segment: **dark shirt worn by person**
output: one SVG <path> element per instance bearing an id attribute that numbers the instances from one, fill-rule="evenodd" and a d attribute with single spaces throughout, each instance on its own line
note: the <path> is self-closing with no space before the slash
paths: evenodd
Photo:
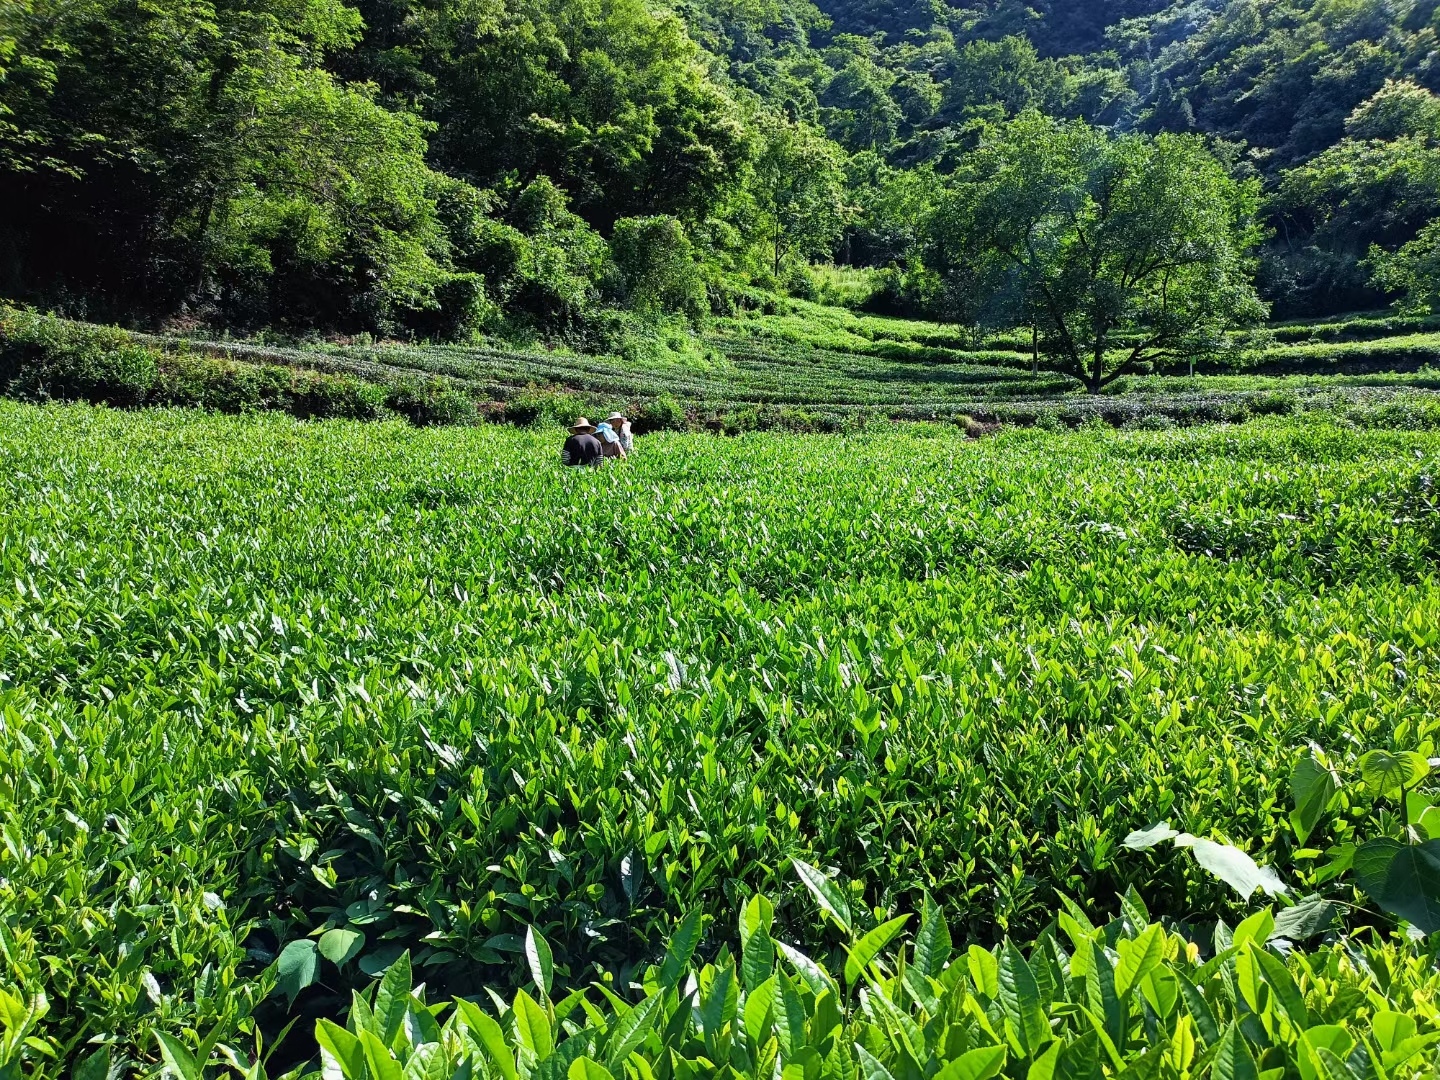
<path id="1" fill-rule="evenodd" d="M 562 449 L 562 464 L 569 466 L 599 466 L 602 461 L 603 450 L 600 441 L 592 435 L 583 433 L 573 435 L 566 440 Z"/>

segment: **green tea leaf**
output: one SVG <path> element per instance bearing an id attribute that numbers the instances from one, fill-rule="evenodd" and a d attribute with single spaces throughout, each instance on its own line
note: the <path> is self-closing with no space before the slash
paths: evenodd
<path id="1" fill-rule="evenodd" d="M 758 912 L 751 925 L 750 932 L 741 934 L 743 939 L 741 965 L 742 980 L 746 989 L 752 991 L 771 977 L 775 966 L 775 948 L 769 932 L 770 919 L 763 916 L 764 912 Z"/>
<path id="2" fill-rule="evenodd" d="M 775 946 L 794 968 L 809 989 L 817 995 L 828 990 L 837 989 L 833 980 L 826 971 L 799 950 L 781 941 L 775 941 Z"/>
<path id="3" fill-rule="evenodd" d="M 1121 913 L 1124 919 L 1130 923 L 1131 932 L 1137 934 L 1150 924 L 1151 921 L 1148 910 L 1142 898 L 1132 883 L 1120 897 L 1121 905 Z M 1180 840 L 1176 839 L 1176 845 L 1180 845 Z"/>
<path id="4" fill-rule="evenodd" d="M 315 1037 L 322 1053 L 322 1065 L 328 1064 L 323 1059 L 328 1055 L 339 1075 L 346 1080 L 365 1080 L 365 1055 L 363 1045 L 357 1036 L 322 1017 L 316 1024 Z"/>
<path id="5" fill-rule="evenodd" d="M 668 989 L 677 985 L 686 972 L 700 940 L 703 912 L 697 908 L 686 914 L 670 939 L 665 958 L 659 973 L 660 986 Z"/>
<path id="6" fill-rule="evenodd" d="M 1304 996 L 1283 962 L 1267 949 L 1259 948 L 1253 951 L 1263 976 L 1290 1020 L 1297 1028 L 1302 1029 L 1309 1025 L 1310 1019 Z"/>
<path id="7" fill-rule="evenodd" d="M 359 1037 L 365 1058 L 370 1080 L 403 1080 L 403 1069 L 391 1052 L 388 1046 L 384 1045 L 376 1035 L 367 1030 L 361 1032 Z"/>
<path id="8" fill-rule="evenodd" d="M 533 1053 L 537 1061 L 542 1063 L 554 1052 L 554 1033 L 548 1016 L 543 1008 L 523 990 L 517 990 L 512 1008 L 514 1015 L 516 1032 L 522 1044 Z"/>
<path id="9" fill-rule="evenodd" d="M 1114 966 L 1099 940 L 1092 940 L 1090 947 L 1090 959 L 1084 975 L 1086 1002 L 1091 1012 L 1100 1026 L 1099 1031 L 1113 1044 L 1122 1039 L 1125 1024 L 1126 1010 L 1116 989 Z"/>
<path id="10" fill-rule="evenodd" d="M 830 1035 L 840 1030 L 845 1022 L 845 1017 L 834 993 L 827 991 L 817 997 L 809 1020 L 810 1038 L 813 1043 L 820 1044 Z"/>
<path id="11" fill-rule="evenodd" d="M 582 1055 L 571 1063 L 567 1071 L 568 1080 L 616 1080 L 611 1071 L 603 1065 L 586 1055 Z"/>
<path id="12" fill-rule="evenodd" d="M 1388 1053 L 1396 1050 L 1417 1032 L 1417 1021 L 1407 1014 L 1389 1010 L 1383 1010 L 1374 1014 L 1371 1019 L 1371 1029 L 1381 1050 Z"/>
<path id="13" fill-rule="evenodd" d="M 1007 1051 L 1005 1047 L 996 1045 L 970 1050 L 945 1065 L 936 1075 L 935 1080 L 987 1080 L 998 1075 L 1005 1065 L 1007 1058 Z"/>
<path id="14" fill-rule="evenodd" d="M 409 1007 L 412 982 L 410 956 L 407 950 L 387 969 L 376 990 L 374 1005 L 374 1014 L 378 1037 L 386 1047 L 393 1047 L 402 1027 Z"/>
<path id="15" fill-rule="evenodd" d="M 1025 1080 L 1054 1080 L 1064 1046 L 1061 1040 L 1057 1039 L 1050 1043 L 1046 1050 L 1032 1063 L 1026 1073 Z"/>
<path id="16" fill-rule="evenodd" d="M 623 1070 L 625 1061 L 643 1041 L 650 1031 L 664 1004 L 664 996 L 657 994 L 636 1005 L 615 1021 L 607 1036 L 605 1044 L 605 1054 L 608 1067 L 613 1071 Z M 681 1013 L 688 1015 L 688 1007 L 682 1002 Z"/>
<path id="17" fill-rule="evenodd" d="M 1035 977 L 1028 963 L 1015 945 L 1007 939 L 1002 948 L 998 966 L 998 987 L 1000 1004 L 1007 1021 L 1014 1029 L 1022 1057 L 1033 1058 L 1050 1039 L 1050 1028 L 1046 1019 Z"/>
<path id="18" fill-rule="evenodd" d="M 1318 1052 L 1324 1049 L 1342 1059 L 1348 1055 L 1355 1045 L 1355 1040 L 1344 1027 L 1337 1025 L 1317 1025 L 1301 1032 L 1297 1058 L 1302 1080 L 1328 1080 L 1329 1074 Z M 1339 1075 L 1346 1076 L 1348 1069 Z"/>
<path id="19" fill-rule="evenodd" d="M 575 1061 L 588 1054 L 592 1043 L 592 1033 L 583 1030 L 557 1044 L 550 1055 L 535 1068 L 531 1075 L 531 1080 L 567 1080 L 569 1070 Z"/>
<path id="20" fill-rule="evenodd" d="M 771 1012 L 779 980 L 773 976 L 748 993 L 744 1009 L 744 1019 L 746 1034 L 752 1046 L 760 1046 L 774 1021 Z"/>
<path id="21" fill-rule="evenodd" d="M 73 1074 L 71 1080 L 109 1080 L 111 1068 L 111 1053 L 109 1047 L 102 1045 L 82 1059 Z"/>
<path id="22" fill-rule="evenodd" d="M 914 944 L 913 965 L 922 974 L 930 978 L 938 978 L 952 955 L 952 939 L 943 912 L 928 892 L 923 897 L 921 925 Z"/>
<path id="23" fill-rule="evenodd" d="M 532 979 L 543 997 L 548 998 L 551 992 L 553 981 L 553 955 L 550 947 L 544 936 L 531 924 L 527 929 L 525 940 L 525 951 Z"/>
<path id="24" fill-rule="evenodd" d="M 178 1080 L 202 1080 L 203 1073 L 201 1066 L 187 1048 L 175 1038 L 168 1033 L 156 1031 L 155 1035 L 165 1068 Z"/>
<path id="25" fill-rule="evenodd" d="M 1185 1002 L 1186 1008 L 1194 1022 L 1197 1035 L 1205 1046 L 1214 1046 L 1220 1038 L 1220 1031 L 1211 1006 L 1197 987 L 1186 974 L 1177 972 L 1182 996 Z"/>
<path id="26" fill-rule="evenodd" d="M 976 992 L 992 1000 L 999 996 L 998 961 L 992 953 L 977 944 L 968 947 L 966 956 L 971 982 Z"/>
<path id="27" fill-rule="evenodd" d="M 861 975 L 899 933 L 909 919 L 910 915 L 902 915 L 884 923 L 869 932 L 859 941 L 852 946 L 845 947 L 848 957 L 844 973 L 847 984 L 853 985 L 860 979 Z"/>
<path id="28" fill-rule="evenodd" d="M 1356 1074 L 1349 1066 L 1347 1062 L 1327 1047 L 1317 1047 L 1311 1053 L 1319 1080 L 1355 1080 Z"/>
<path id="29" fill-rule="evenodd" d="M 854 1047 L 861 1067 L 861 1075 L 864 1080 L 895 1080 L 892 1075 L 879 1060 L 872 1055 L 861 1045 L 857 1043 Z"/>
<path id="30" fill-rule="evenodd" d="M 1098 1080 L 1102 1076 L 1100 1034 L 1095 1030 L 1088 1030 L 1062 1048 L 1052 1080 Z"/>
<path id="31" fill-rule="evenodd" d="M 776 1004 L 776 1033 L 782 1054 L 787 1058 L 793 1057 L 806 1043 L 805 1021 L 806 1015 L 802 999 L 786 973 L 782 970 L 777 973 L 778 989 L 778 1000 Z"/>
<path id="32" fill-rule="evenodd" d="M 1267 906 L 1254 912 L 1243 920 L 1235 929 L 1231 937 L 1231 944 L 1237 948 L 1247 942 L 1252 942 L 1258 946 L 1263 946 L 1274 933 L 1275 923 L 1271 908 Z"/>
<path id="33" fill-rule="evenodd" d="M 819 870 L 798 858 L 792 858 L 792 863 L 799 878 L 816 899 L 823 911 L 830 915 L 842 929 L 853 935 L 849 905 L 839 887 Z"/>
<path id="34" fill-rule="evenodd" d="M 1164 929 L 1159 924 L 1152 924 L 1133 939 L 1119 941 L 1116 946 L 1120 958 L 1115 970 L 1115 990 L 1122 998 L 1162 963 L 1165 954 L 1166 940 Z"/>
<path id="35" fill-rule="evenodd" d="M 1238 952 L 1235 961 L 1235 982 L 1249 1011 L 1262 1015 L 1270 1011 L 1273 1003 L 1256 956 L 1255 946 L 1247 943 Z"/>
<path id="36" fill-rule="evenodd" d="M 429 1041 L 414 1047 L 402 1064 L 402 1080 L 450 1080 L 445 1053 L 436 1041 Z"/>
<path id="37" fill-rule="evenodd" d="M 742 909 L 739 922 L 742 952 L 748 945 L 751 937 L 757 932 L 763 931 L 768 938 L 773 923 L 774 911 L 773 905 L 768 898 L 761 894 L 755 894 Z"/>
<path id="38" fill-rule="evenodd" d="M 1259 1080 L 1259 1070 L 1254 1056 L 1236 1024 L 1232 1023 L 1226 1030 L 1220 1040 L 1212 1068 L 1213 1080 Z"/>
<path id="39" fill-rule="evenodd" d="M 346 1020 L 346 1029 L 357 1035 L 363 1030 L 368 1030 L 378 1034 L 379 1028 L 367 999 L 358 992 L 352 990 L 350 1008 Z"/>
<path id="40" fill-rule="evenodd" d="M 734 1019 L 738 1006 L 739 989 L 734 966 L 731 964 L 717 970 L 707 992 L 702 992 L 698 1010 L 704 1033 L 711 1037 L 717 1036 L 725 1025 Z"/>

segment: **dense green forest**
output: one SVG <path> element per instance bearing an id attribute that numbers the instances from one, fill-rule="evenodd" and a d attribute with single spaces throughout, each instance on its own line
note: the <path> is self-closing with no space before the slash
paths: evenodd
<path id="1" fill-rule="evenodd" d="M 464 340 L 479 334 L 566 340 L 577 347 L 613 351 L 663 320 L 698 322 L 779 293 L 814 295 L 813 261 L 875 268 L 868 309 L 986 327 L 1033 327 L 1051 354 L 1095 388 L 1121 368 L 1214 346 L 1219 328 L 1274 315 L 1309 316 L 1395 303 L 1424 311 L 1440 299 L 1440 102 L 1435 0 L 968 0 L 821 0 L 396 0 L 4 0 L 0 27 L 0 294 L 77 316 L 129 323 Z"/>

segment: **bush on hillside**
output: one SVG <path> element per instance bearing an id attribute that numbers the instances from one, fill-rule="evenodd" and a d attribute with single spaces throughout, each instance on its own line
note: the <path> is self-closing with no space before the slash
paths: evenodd
<path id="1" fill-rule="evenodd" d="M 392 387 L 386 397 L 386 406 L 416 426 L 432 426 L 475 423 L 477 416 L 477 409 L 474 400 L 441 379 L 401 381 Z"/>
<path id="2" fill-rule="evenodd" d="M 710 310 L 706 285 L 693 245 L 682 224 L 673 217 L 659 215 L 642 218 L 623 218 L 616 222 L 610 241 L 611 252 L 618 274 L 618 290 L 624 302 L 637 312 L 654 316 L 677 313 L 695 321 L 703 318 Z"/>
<path id="3" fill-rule="evenodd" d="M 591 407 L 578 396 L 562 390 L 531 387 L 506 401 L 504 413 L 506 421 L 523 426 L 568 426 L 579 416 L 587 413 Z"/>
<path id="4" fill-rule="evenodd" d="M 683 406 L 670 394 L 662 394 L 643 405 L 634 421 L 645 430 L 684 430 L 688 424 L 687 414 Z"/>
<path id="5" fill-rule="evenodd" d="M 117 328 L 97 327 L 46 317 L 24 309 L 0 307 L 0 388 L 10 395 L 32 399 L 73 398 L 119 406 L 141 405 L 149 396 L 159 374 L 155 352 L 135 343 L 129 334 Z"/>
<path id="6" fill-rule="evenodd" d="M 369 420 L 399 415 L 418 425 L 473 423 L 477 416 L 475 401 L 443 379 L 414 379 L 382 382 L 279 364 L 256 363 L 183 351 L 167 351 L 144 344 L 122 329 L 70 322 L 22 309 L 0 307 L 0 393 L 28 400 L 76 400 L 119 407 L 172 406 L 203 408 L 224 412 L 281 411 L 303 419 L 338 418 Z"/>

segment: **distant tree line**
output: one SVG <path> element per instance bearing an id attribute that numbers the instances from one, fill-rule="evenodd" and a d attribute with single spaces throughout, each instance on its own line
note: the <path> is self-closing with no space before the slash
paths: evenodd
<path id="1" fill-rule="evenodd" d="M 456 340 L 480 333 L 564 338 L 584 348 L 642 348 L 656 320 L 691 320 L 811 287 L 806 265 L 819 258 L 883 270 L 874 308 L 967 323 L 1033 327 L 1039 344 L 1097 387 L 1117 372 L 1215 346 L 1221 327 L 1274 312 L 1308 315 L 1397 301 L 1424 310 L 1440 299 L 1440 20 L 1434 0 L 1027 0 L 677 0 L 672 9 L 626 0 L 6 0 L 0 21 L 0 293 L 74 314 L 116 321 Z"/>

